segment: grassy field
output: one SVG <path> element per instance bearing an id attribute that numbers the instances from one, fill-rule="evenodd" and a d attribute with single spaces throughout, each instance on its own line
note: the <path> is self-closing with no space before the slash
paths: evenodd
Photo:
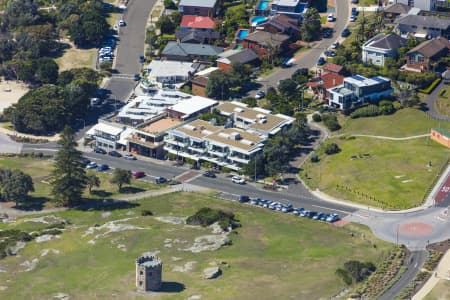
<path id="1" fill-rule="evenodd" d="M 59 238 L 42 243 L 30 242 L 20 252 L 20 256 L 11 256 L 0 261 L 0 268 L 6 272 L 0 272 L 0 299 L 51 299 L 56 293 L 66 293 L 73 299 L 140 299 L 145 297 L 135 293 L 134 280 L 135 273 L 134 260 L 144 252 L 158 250 L 163 263 L 163 292 L 151 294 L 152 299 L 185 299 L 192 295 L 202 295 L 202 299 L 311 299 L 328 298 L 340 291 L 344 286 L 335 274 L 335 269 L 350 259 L 381 263 L 393 245 L 377 240 L 367 229 L 349 224 L 343 228 L 306 219 L 216 199 L 205 194 L 175 193 L 159 197 L 150 198 L 135 202 L 138 207 L 110 211 L 67 211 L 56 214 L 71 223 Z M 197 227 L 164 223 L 154 218 L 160 216 L 186 217 L 205 206 L 234 212 L 243 226 L 230 235 L 232 245 L 213 251 L 194 253 L 182 249 L 191 246 L 196 237 L 212 234 L 210 229 Z M 213 262 L 222 263 L 222 276 L 214 280 L 202 280 L 202 270 Z M 115 223 L 138 226 L 142 229 L 106 233 L 101 225 L 114 220 L 123 220 Z M 1 229 L 19 228 L 39 230 L 44 224 L 24 222 L 22 218 L 13 224 L 0 224 Z M 27 272 L 22 264 L 35 258 L 39 260 L 35 268 Z M 140 217 L 141 209 L 150 209 L 155 217 Z M 96 224 L 98 231 L 94 234 L 85 235 L 87 229 Z M 192 262 L 192 270 L 181 272 L 173 268 L 187 266 Z M 43 255 L 45 249 L 51 250 L 47 255 Z M 87 243 L 94 238 L 95 243 Z"/>
<path id="2" fill-rule="evenodd" d="M 450 281 L 444 280 L 440 280 L 439 282 L 433 289 L 424 299 L 425 300 L 446 300 L 450 299 Z"/>
<path id="3" fill-rule="evenodd" d="M 437 100 L 435 104 L 435 108 L 439 113 L 443 115 L 450 116 L 450 87 L 448 87 L 444 89 L 445 91 L 443 95 L 438 95 Z"/>
<path id="4" fill-rule="evenodd" d="M 51 187 L 47 180 L 51 177 L 51 173 L 53 169 L 53 164 L 50 160 L 44 159 L 18 158 L 0 157 L 0 168 L 15 169 L 19 169 L 30 175 L 34 183 L 35 191 L 29 195 L 37 201 L 34 202 L 40 202 L 47 207 L 51 207 L 52 203 L 48 201 L 50 198 Z M 130 185 L 124 185 L 122 193 L 119 193 L 116 185 L 110 183 L 111 176 L 109 173 L 97 172 L 91 170 L 87 172 L 95 172 L 100 179 L 101 183 L 99 187 L 94 187 L 90 195 L 86 189 L 83 197 L 87 199 L 96 199 L 115 198 L 113 197 L 149 190 L 158 189 L 163 186 L 139 180 L 132 180 Z"/>
<path id="5" fill-rule="evenodd" d="M 398 110 L 394 115 L 354 119 L 348 118 L 343 119 L 342 129 L 337 132 L 337 134 L 359 134 L 376 135 L 394 137 L 405 137 L 430 133 L 430 129 L 439 126 L 448 129 L 450 128 L 450 122 L 440 121 L 433 119 L 426 113 L 417 109 L 409 108 Z"/>
<path id="6" fill-rule="evenodd" d="M 55 60 L 59 67 L 59 71 L 68 70 L 74 68 L 83 68 L 81 67 L 93 68 L 94 64 L 94 57 L 96 53 L 96 48 L 88 49 L 81 49 L 71 46 L 70 48 L 66 49 L 61 57 L 59 57 Z"/>
<path id="7" fill-rule="evenodd" d="M 442 166 L 446 163 L 450 150 L 426 138 L 403 141 L 393 141 L 369 138 L 359 138 L 335 138 L 327 141 L 337 143 L 341 149 L 340 153 L 329 156 L 318 150 L 320 162 L 316 163 L 307 162 L 300 173 L 302 177 L 310 187 L 319 189 L 329 195 L 367 205 L 392 209 L 404 209 L 416 206 L 421 203 L 425 193 L 441 170 Z M 427 166 L 430 161 L 432 166 Z"/>

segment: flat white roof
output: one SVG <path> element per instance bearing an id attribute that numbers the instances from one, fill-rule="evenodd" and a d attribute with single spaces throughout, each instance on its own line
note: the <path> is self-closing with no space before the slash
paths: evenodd
<path id="1" fill-rule="evenodd" d="M 195 70 L 192 65 L 194 64 L 191 62 L 172 61 L 168 60 L 153 60 L 150 64 L 145 67 L 145 69 L 149 70 L 149 77 L 161 77 L 182 76 L 187 77 L 190 71 L 192 74 Z"/>
<path id="2" fill-rule="evenodd" d="M 182 101 L 175 105 L 170 107 L 169 109 L 182 113 L 188 116 L 201 110 L 205 109 L 218 103 L 219 102 L 208 98 L 207 98 L 199 96 L 194 96 L 190 99 Z"/>
<path id="3" fill-rule="evenodd" d="M 93 127 L 94 131 L 99 131 L 112 135 L 117 135 L 121 133 L 124 129 L 103 123 L 98 123 Z"/>
<path id="4" fill-rule="evenodd" d="M 127 145 L 127 138 L 135 132 L 135 129 L 127 127 L 120 135 L 120 140 L 119 138 L 118 144 L 125 145 Z"/>
<path id="5" fill-rule="evenodd" d="M 179 4 L 179 6 L 191 6 L 206 7 L 213 8 L 215 5 L 217 0 L 181 0 Z"/>

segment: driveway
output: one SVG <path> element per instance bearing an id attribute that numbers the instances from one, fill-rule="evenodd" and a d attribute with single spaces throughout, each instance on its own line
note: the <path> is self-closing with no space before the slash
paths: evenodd
<path id="1" fill-rule="evenodd" d="M 441 115 L 435 108 L 435 104 L 441 90 L 446 87 L 446 86 L 443 81 L 441 81 L 431 94 L 427 95 L 426 102 L 428 109 L 427 113 L 435 119 L 448 121 L 450 120 L 450 116 Z"/>

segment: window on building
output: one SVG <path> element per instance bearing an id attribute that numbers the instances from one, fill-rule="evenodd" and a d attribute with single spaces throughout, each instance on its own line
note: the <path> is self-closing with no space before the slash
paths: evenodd
<path id="1" fill-rule="evenodd" d="M 143 271 L 140 271 L 140 275 L 143 275 Z"/>
<path id="2" fill-rule="evenodd" d="M 420 56 L 417 57 L 418 62 L 424 62 L 425 60 L 425 58 L 424 57 L 420 55 Z"/>
<path id="3" fill-rule="evenodd" d="M 142 286 L 143 284 L 143 282 L 141 281 L 139 281 L 139 286 Z"/>
<path id="4" fill-rule="evenodd" d="M 149 272 L 149 275 L 150 277 L 154 275 L 153 274 L 152 272 Z"/>

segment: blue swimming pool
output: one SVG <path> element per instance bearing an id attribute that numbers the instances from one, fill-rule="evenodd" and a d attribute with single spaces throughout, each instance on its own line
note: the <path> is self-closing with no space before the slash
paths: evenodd
<path id="1" fill-rule="evenodd" d="M 266 17 L 262 16 L 255 16 L 255 17 L 251 19 L 251 22 L 252 26 L 256 26 L 266 21 L 267 19 Z"/>
<path id="2" fill-rule="evenodd" d="M 238 30 L 238 31 L 236 35 L 237 38 L 241 40 L 245 38 L 249 33 L 249 30 L 247 29 L 242 29 Z"/>
<path id="3" fill-rule="evenodd" d="M 257 6 L 257 10 L 266 10 L 268 9 L 269 1 L 260 1 Z"/>

